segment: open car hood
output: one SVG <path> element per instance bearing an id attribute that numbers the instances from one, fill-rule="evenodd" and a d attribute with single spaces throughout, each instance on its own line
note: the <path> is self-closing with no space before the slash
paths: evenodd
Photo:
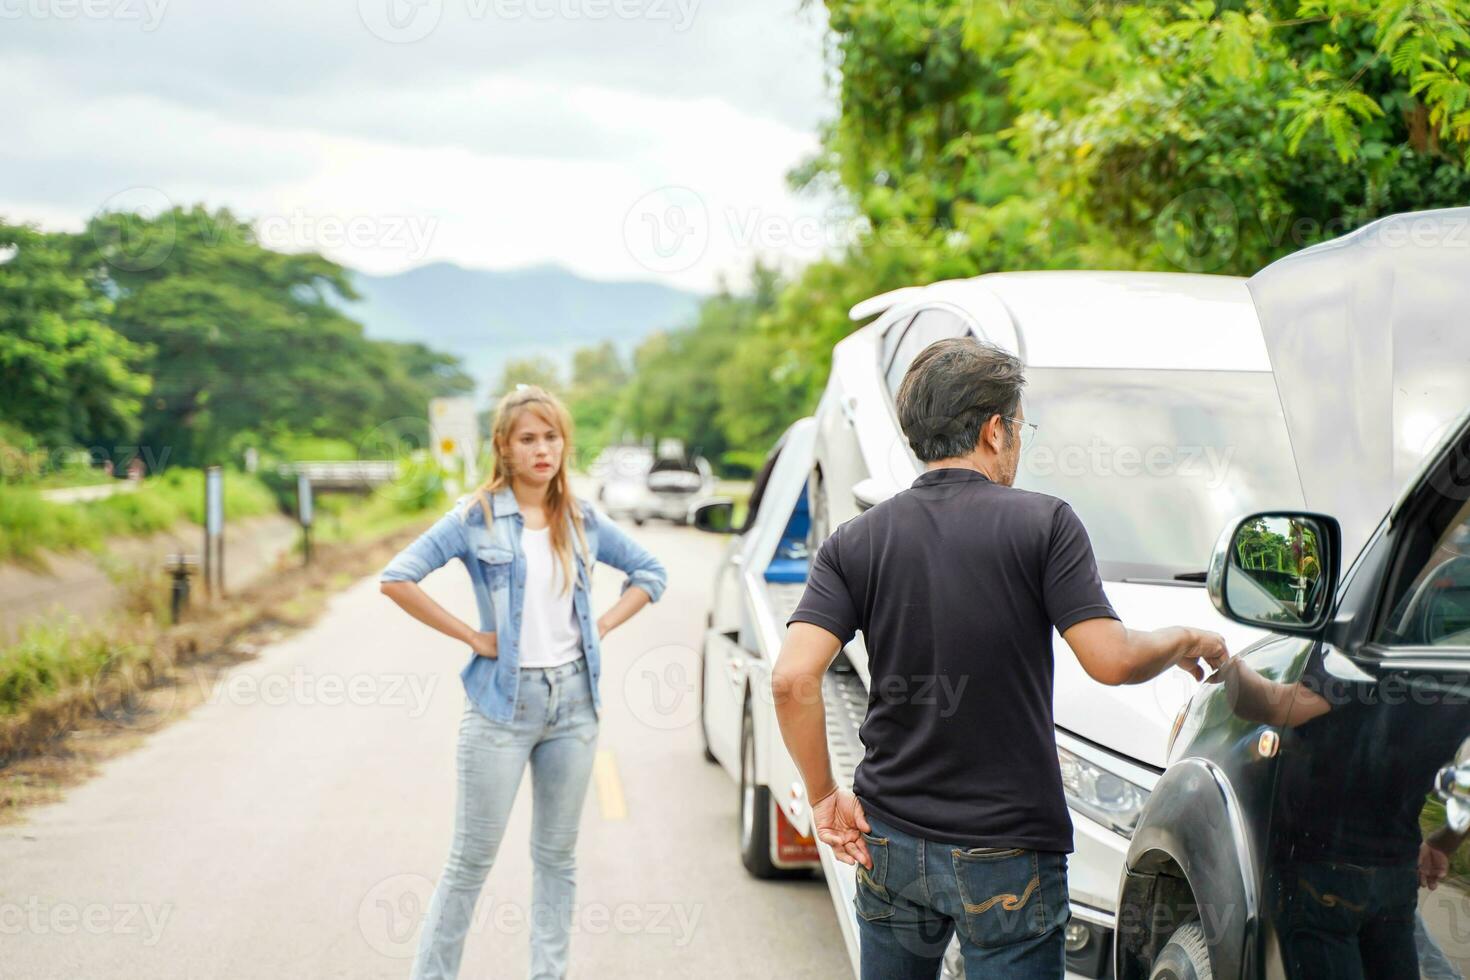
<path id="1" fill-rule="evenodd" d="M 1470 404 L 1470 207 L 1395 215 L 1379 220 L 1341 238 L 1314 246 L 1273 263 L 1247 281 L 1265 337 L 1307 507 L 1338 517 L 1343 527 L 1344 565 L 1353 559 L 1394 501 L 1400 488 Z"/>

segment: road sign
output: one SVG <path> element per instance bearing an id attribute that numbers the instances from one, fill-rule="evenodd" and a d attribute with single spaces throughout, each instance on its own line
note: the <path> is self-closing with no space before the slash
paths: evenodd
<path id="1" fill-rule="evenodd" d="M 473 399 L 469 397 L 440 397 L 431 399 L 429 405 L 430 441 L 434 458 L 439 465 L 452 472 L 462 471 L 467 482 L 477 482 L 478 426 Z"/>

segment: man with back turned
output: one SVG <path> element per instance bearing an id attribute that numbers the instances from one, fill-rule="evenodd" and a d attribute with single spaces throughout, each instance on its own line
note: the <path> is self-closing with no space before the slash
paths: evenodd
<path id="1" fill-rule="evenodd" d="M 1053 628 L 1061 634 L 1089 675 L 1109 686 L 1143 682 L 1176 665 L 1201 678 L 1200 660 L 1217 669 L 1229 656 L 1219 634 L 1181 627 L 1136 632 L 1122 625 L 1104 593 L 1087 532 L 1066 501 L 1013 487 L 1027 423 L 1022 405 L 1023 365 L 1014 355 L 971 338 L 938 340 L 917 355 L 896 395 L 903 434 L 926 468 L 909 487 L 836 528 L 815 555 L 802 599 L 792 616 L 771 682 L 783 738 L 805 781 L 816 832 L 840 860 L 857 866 L 857 906 L 863 979 L 936 978 L 946 946 L 958 931 L 969 977 L 1061 978 L 1065 970 L 1064 927 L 1069 915 L 1066 869 L 1073 833 L 1063 794 L 1053 731 Z M 858 629 L 863 632 L 870 672 L 868 709 L 859 733 L 866 750 L 850 791 L 832 779 L 821 696 L 821 676 Z"/>

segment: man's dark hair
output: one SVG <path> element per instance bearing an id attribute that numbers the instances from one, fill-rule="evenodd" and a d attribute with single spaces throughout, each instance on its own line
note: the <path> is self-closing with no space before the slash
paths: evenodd
<path id="1" fill-rule="evenodd" d="M 1016 356 L 996 346 L 970 337 L 941 339 L 930 344 L 918 354 L 906 372 L 896 395 L 898 420 L 915 454 L 924 462 L 968 455 L 977 445 L 982 427 L 994 415 L 1015 415 L 1025 383 L 1023 363 Z M 1005 445 L 1008 450 L 1017 436 L 1007 424 L 1004 428 Z"/>

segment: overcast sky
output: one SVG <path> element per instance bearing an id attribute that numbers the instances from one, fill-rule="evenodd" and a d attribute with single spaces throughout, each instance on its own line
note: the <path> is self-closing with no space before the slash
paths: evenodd
<path id="1" fill-rule="evenodd" d="M 793 195 L 785 186 L 786 171 L 816 150 L 818 126 L 834 112 L 822 57 L 822 5 L 791 0 L 199 0 L 0 0 L 0 217 L 76 230 L 97 210 L 206 202 L 251 217 L 274 248 L 310 247 L 357 268 L 382 274 L 441 259 L 491 269 L 556 262 L 597 279 L 653 279 L 704 290 L 723 273 L 738 276 L 755 252 L 807 260 L 825 247 L 826 202 Z"/>

